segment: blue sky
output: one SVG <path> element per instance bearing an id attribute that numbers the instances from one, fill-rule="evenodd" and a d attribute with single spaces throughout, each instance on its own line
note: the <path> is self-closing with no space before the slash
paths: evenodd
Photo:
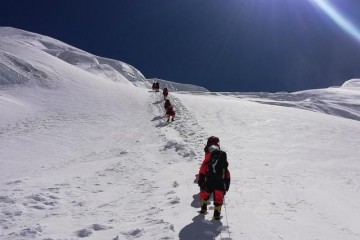
<path id="1" fill-rule="evenodd" d="M 200 85 L 214 91 L 264 91 L 268 92 L 285 91 L 294 91 L 338 85 L 351 78 L 360 77 L 360 40 L 348 31 L 315 2 L 324 0 L 138 0 L 115 0 L 99 1 L 89 0 L 35 1 L 16 0 L 1 4 L 0 25 L 18 28 L 50 36 L 97 55 L 127 62 L 137 68 L 148 78 L 155 77 L 172 81 Z M 352 24 L 353 32 L 360 28 L 360 1 L 354 0 L 327 0 L 341 16 Z"/>

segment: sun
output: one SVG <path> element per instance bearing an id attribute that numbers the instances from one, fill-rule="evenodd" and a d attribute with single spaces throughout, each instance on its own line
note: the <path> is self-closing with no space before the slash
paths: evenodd
<path id="1" fill-rule="evenodd" d="M 356 26 L 351 22 L 339 11 L 327 0 L 309 0 L 318 6 L 323 11 L 341 28 L 346 32 L 356 39 L 360 42 L 360 32 Z"/>

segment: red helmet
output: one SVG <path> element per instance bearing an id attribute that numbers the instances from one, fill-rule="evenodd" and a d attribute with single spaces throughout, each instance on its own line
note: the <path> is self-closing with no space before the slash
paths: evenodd
<path id="1" fill-rule="evenodd" d="M 212 145 L 219 145 L 219 138 L 214 136 L 210 136 L 212 137 L 209 137 L 207 141 L 207 145 L 206 146 L 208 147 Z"/>
<path id="2" fill-rule="evenodd" d="M 205 153 L 208 153 L 209 151 L 209 147 L 213 145 L 215 145 L 220 148 L 220 145 L 219 138 L 214 136 L 212 136 L 208 138 L 207 143 L 204 149 Z"/>

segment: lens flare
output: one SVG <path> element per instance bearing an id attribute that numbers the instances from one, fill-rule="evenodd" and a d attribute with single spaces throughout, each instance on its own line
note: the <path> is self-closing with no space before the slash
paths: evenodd
<path id="1" fill-rule="evenodd" d="M 347 19 L 333 6 L 326 0 L 311 0 L 320 7 L 336 24 L 360 42 L 360 32 L 352 22 L 351 22 Z"/>

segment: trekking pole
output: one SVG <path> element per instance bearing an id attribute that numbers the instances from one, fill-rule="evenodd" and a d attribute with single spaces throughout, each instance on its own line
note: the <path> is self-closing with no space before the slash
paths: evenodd
<path id="1" fill-rule="evenodd" d="M 228 227 L 228 231 L 229 239 L 231 239 L 230 232 L 229 228 L 231 228 L 229 226 L 227 214 L 226 208 L 225 195 L 224 198 L 224 206 L 225 212 L 226 222 Z"/>

